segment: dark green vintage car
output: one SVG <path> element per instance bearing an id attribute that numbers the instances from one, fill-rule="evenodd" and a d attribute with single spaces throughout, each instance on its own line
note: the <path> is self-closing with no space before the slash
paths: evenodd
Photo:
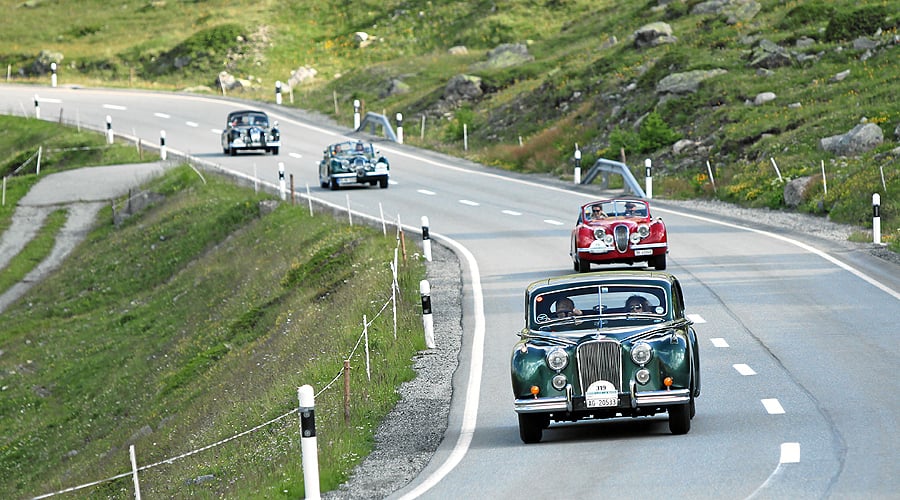
<path id="1" fill-rule="evenodd" d="M 689 432 L 695 411 L 694 399 L 700 395 L 700 366 L 697 336 L 684 311 L 684 299 L 678 279 L 670 273 L 647 271 L 615 271 L 599 273 L 576 274 L 540 280 L 528 285 L 525 294 L 525 326 L 512 353 L 511 366 L 512 387 L 521 440 L 526 443 L 538 443 L 551 422 L 647 416 L 667 412 L 669 429 L 675 435 Z"/>

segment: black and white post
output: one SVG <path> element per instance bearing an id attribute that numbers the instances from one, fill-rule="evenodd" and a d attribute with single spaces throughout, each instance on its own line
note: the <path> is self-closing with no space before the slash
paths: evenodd
<path id="1" fill-rule="evenodd" d="M 873 243 L 877 245 L 881 245 L 881 231 L 880 208 L 880 196 L 877 192 L 872 195 L 873 217 Z"/>
<path id="2" fill-rule="evenodd" d="M 275 82 L 275 100 L 277 105 L 281 105 L 282 103 L 282 83 L 280 80 Z"/>
<path id="3" fill-rule="evenodd" d="M 56 88 L 57 86 L 57 64 L 56 62 L 52 62 L 50 66 L 51 72 L 51 87 Z"/>
<path id="4" fill-rule="evenodd" d="M 575 169 L 574 167 L 574 184 L 581 184 L 581 164 L 582 154 L 576 142 L 574 154 Z"/>
<path id="5" fill-rule="evenodd" d="M 426 347 L 432 349 L 436 347 L 434 335 L 434 330 L 432 310 L 431 304 L 430 285 L 427 280 L 420 280 L 420 291 L 423 314 L 423 322 Z"/>
<path id="6" fill-rule="evenodd" d="M 360 126 L 361 117 L 360 116 L 360 102 L 357 98 L 353 101 L 354 113 L 354 130 L 358 130 Z"/>
<path id="7" fill-rule="evenodd" d="M 167 158 L 166 139 L 166 134 L 165 130 L 160 130 L 160 157 L 164 162 Z"/>
<path id="8" fill-rule="evenodd" d="M 647 158 L 645 161 L 645 187 L 646 195 L 647 199 L 652 199 L 652 176 L 651 159 Z"/>
<path id="9" fill-rule="evenodd" d="M 311 500 L 320 500 L 320 492 L 315 421 L 315 412 L 314 391 L 311 385 L 305 385 L 298 388 L 299 411 L 301 430 L 301 446 L 302 464 L 305 493 L 305 498 Z"/>
<path id="10" fill-rule="evenodd" d="M 40 111 L 39 98 L 37 94 L 35 94 L 34 99 L 34 103 L 35 117 L 36 119 L 40 119 Z"/>
<path id="11" fill-rule="evenodd" d="M 114 136 L 112 128 L 112 119 L 110 115 L 106 115 L 106 126 L 107 144 L 113 144 L 114 140 Z"/>
<path id="12" fill-rule="evenodd" d="M 404 141 L 403 136 L 403 118 L 402 113 L 396 113 L 397 129 L 397 142 L 402 145 Z"/>
<path id="13" fill-rule="evenodd" d="M 427 261 L 431 262 L 432 260 L 431 242 L 429 232 L 429 222 L 427 216 L 422 216 L 421 219 L 422 226 L 423 248 L 423 252 L 425 257 Z"/>
<path id="14" fill-rule="evenodd" d="M 283 162 L 279 162 L 278 167 L 278 172 L 280 195 L 282 200 L 286 200 L 286 189 L 285 170 Z"/>

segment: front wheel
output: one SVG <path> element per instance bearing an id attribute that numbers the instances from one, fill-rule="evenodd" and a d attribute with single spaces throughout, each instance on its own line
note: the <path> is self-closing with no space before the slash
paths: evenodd
<path id="1" fill-rule="evenodd" d="M 335 191 L 339 189 L 339 185 L 336 179 L 335 178 L 331 178 L 330 183 L 330 189 L 334 191 Z"/>
<path id="2" fill-rule="evenodd" d="M 654 257 L 651 261 L 651 264 L 656 270 L 661 271 L 665 270 L 667 266 L 666 261 L 666 254 L 664 253 Z"/>
<path id="3" fill-rule="evenodd" d="M 383 189 L 387 188 L 388 186 L 388 180 L 386 179 L 380 179 L 379 182 L 379 187 Z"/>
<path id="4" fill-rule="evenodd" d="M 590 262 L 582 260 L 575 256 L 574 265 L 574 271 L 581 273 L 585 273 L 590 271 Z"/>
<path id="5" fill-rule="evenodd" d="M 277 156 L 279 153 L 279 149 L 278 147 L 274 147 L 270 149 L 270 150 L 272 154 Z"/>
<path id="6" fill-rule="evenodd" d="M 672 434 L 677 435 L 687 434 L 690 430 L 691 426 L 691 404 L 684 404 L 682 405 L 670 406 L 667 411 L 669 416 L 669 429 Z"/>
<path id="7" fill-rule="evenodd" d="M 527 444 L 537 443 L 541 441 L 543 429 L 549 424 L 548 418 L 540 414 L 518 414 L 518 418 L 520 437 L 523 442 Z"/>

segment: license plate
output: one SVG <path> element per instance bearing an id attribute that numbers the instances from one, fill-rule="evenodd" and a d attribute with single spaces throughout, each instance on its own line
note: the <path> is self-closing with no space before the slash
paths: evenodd
<path id="1" fill-rule="evenodd" d="M 597 399 L 586 399 L 586 405 L 588 408 L 607 407 L 614 407 L 618 405 L 618 398 L 601 398 Z"/>
<path id="2" fill-rule="evenodd" d="M 619 402 L 618 393 L 614 385 L 610 382 L 601 380 L 591 384 L 585 394 L 585 404 L 587 408 L 609 407 L 613 407 L 617 406 Z"/>
<path id="3" fill-rule="evenodd" d="M 635 255 L 638 256 L 652 255 L 653 251 L 652 249 L 641 249 L 639 250 L 635 250 Z"/>

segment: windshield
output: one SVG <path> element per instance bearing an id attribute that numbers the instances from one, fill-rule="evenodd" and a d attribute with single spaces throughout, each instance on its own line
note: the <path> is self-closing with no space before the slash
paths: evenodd
<path id="1" fill-rule="evenodd" d="M 588 220 L 600 218 L 626 216 L 629 217 L 646 217 L 649 213 L 648 207 L 645 202 L 638 200 L 609 200 L 583 206 L 583 211 L 584 218 Z"/>
<path id="2" fill-rule="evenodd" d="M 626 320 L 630 322 L 642 320 L 648 324 L 668 319 L 669 314 L 665 289 L 657 286 L 633 285 L 593 285 L 557 290 L 534 294 L 531 298 L 529 320 L 532 329 L 544 329 L 548 326 L 558 324 L 573 324 L 590 323 L 584 328 L 595 328 L 599 326 L 614 326 L 606 320 Z"/>

